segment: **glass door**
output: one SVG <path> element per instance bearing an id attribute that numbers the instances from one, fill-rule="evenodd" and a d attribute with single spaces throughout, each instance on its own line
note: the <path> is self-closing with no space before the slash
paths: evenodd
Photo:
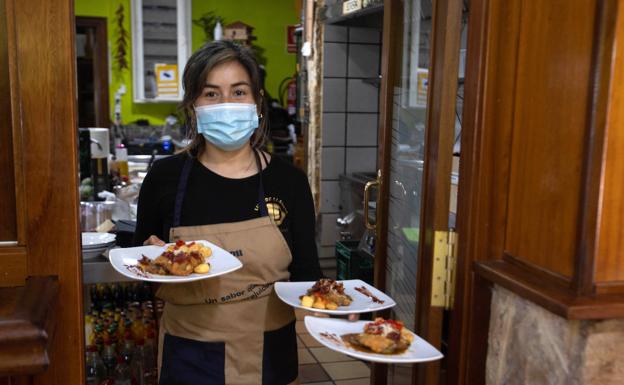
<path id="1" fill-rule="evenodd" d="M 462 0 L 387 0 L 384 4 L 384 29 L 380 118 L 380 183 L 375 274 L 376 285 L 387 292 L 398 303 L 387 316 L 404 322 L 407 327 L 441 350 L 445 308 L 431 301 L 435 238 L 449 230 L 449 209 L 456 116 L 456 103 L 462 8 Z M 444 364 L 439 361 L 434 363 L 402 366 L 375 367 L 374 384 L 438 384 Z"/>

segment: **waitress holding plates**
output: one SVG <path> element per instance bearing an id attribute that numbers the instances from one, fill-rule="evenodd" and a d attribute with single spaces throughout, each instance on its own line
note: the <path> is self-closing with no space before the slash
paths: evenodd
<path id="1" fill-rule="evenodd" d="M 266 115 L 258 65 L 248 49 L 226 41 L 217 41 L 204 46 L 191 56 L 184 71 L 183 80 L 185 94 L 182 106 L 193 140 L 184 152 L 155 162 L 143 182 L 139 198 L 135 243 L 161 245 L 168 241 L 205 239 L 229 251 L 241 260 L 243 268 L 224 276 L 182 284 L 162 284 L 156 295 L 165 301 L 159 338 L 160 384 L 217 385 L 284 385 L 297 383 L 298 365 L 294 310 L 279 300 L 273 290 L 274 282 L 288 280 L 313 281 L 321 277 L 315 241 L 315 218 L 314 205 L 306 175 L 295 167 L 260 150 L 266 135 Z"/>

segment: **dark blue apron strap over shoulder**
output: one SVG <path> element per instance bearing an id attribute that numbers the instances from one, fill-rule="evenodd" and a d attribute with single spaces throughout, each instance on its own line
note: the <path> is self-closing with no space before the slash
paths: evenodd
<path id="1" fill-rule="evenodd" d="M 181 174 L 178 185 L 176 194 L 172 227 L 179 227 L 181 222 L 182 205 L 186 194 L 186 189 L 190 173 L 194 160 L 191 156 L 187 156 Z M 254 154 L 258 171 L 259 182 L 258 191 L 258 198 L 259 212 L 261 217 L 268 216 L 268 212 L 265 199 L 262 176 L 262 165 L 258 156 L 258 152 L 254 150 Z"/>
<path id="2" fill-rule="evenodd" d="M 176 196 L 174 210 L 174 214 L 173 218 L 172 227 L 178 227 L 180 224 L 182 208 L 182 203 L 183 203 L 186 191 L 186 188 L 188 181 L 193 162 L 193 158 L 191 156 L 187 156 L 185 161 L 179 181 Z"/>
<path id="3" fill-rule="evenodd" d="M 254 153 L 258 171 L 259 182 L 258 191 L 258 195 L 259 199 L 258 202 L 259 208 L 259 212 L 261 217 L 268 216 L 268 212 L 265 200 L 264 188 L 263 187 L 262 169 L 262 165 L 259 158 L 258 150 L 253 149 Z M 266 159 L 263 153 L 263 157 L 266 163 Z"/>

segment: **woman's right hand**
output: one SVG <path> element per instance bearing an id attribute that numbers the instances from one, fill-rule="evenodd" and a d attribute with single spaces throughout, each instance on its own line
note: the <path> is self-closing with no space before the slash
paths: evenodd
<path id="1" fill-rule="evenodd" d="M 165 244 L 165 242 L 154 235 L 151 235 L 148 239 L 144 241 L 143 245 L 149 245 L 164 246 Z"/>

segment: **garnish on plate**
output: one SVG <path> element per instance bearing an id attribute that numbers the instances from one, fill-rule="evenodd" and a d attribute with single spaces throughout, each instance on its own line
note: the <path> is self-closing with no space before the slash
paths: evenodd
<path id="1" fill-rule="evenodd" d="M 342 336 L 342 340 L 353 348 L 360 351 L 384 354 L 399 354 L 408 349 L 414 338 L 413 334 L 406 329 L 402 322 L 389 319 L 387 320 L 379 317 L 372 322 L 365 324 L 364 329 L 362 333 L 356 333 L 346 334 Z"/>
<path id="2" fill-rule="evenodd" d="M 311 288 L 307 290 L 307 294 L 301 297 L 301 306 L 319 309 L 336 310 L 340 306 L 349 306 L 353 299 L 345 293 L 343 284 L 332 279 L 324 278 L 315 282 L 315 283 Z"/>
<path id="3" fill-rule="evenodd" d="M 182 240 L 178 240 L 175 244 L 169 245 L 166 250 L 153 260 L 144 255 L 138 262 L 138 267 L 145 272 L 153 274 L 164 275 L 187 276 L 193 273 L 204 274 L 210 272 L 210 264 L 205 260 L 212 255 L 212 250 L 208 247 L 200 243 L 192 242 L 187 243 Z"/>

